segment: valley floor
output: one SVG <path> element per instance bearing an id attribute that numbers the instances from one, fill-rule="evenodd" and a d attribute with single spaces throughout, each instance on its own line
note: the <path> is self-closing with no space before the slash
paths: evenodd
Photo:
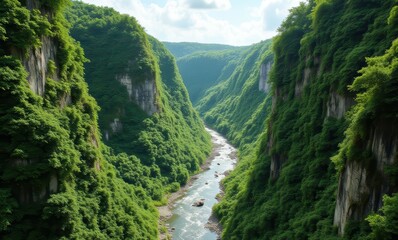
<path id="1" fill-rule="evenodd" d="M 220 182 L 227 172 L 233 169 L 235 165 L 237 157 L 235 148 L 228 144 L 226 139 L 213 130 L 206 129 L 212 136 L 213 149 L 211 154 L 206 161 L 201 167 L 201 171 L 190 178 L 189 182 L 178 191 L 173 193 L 168 196 L 168 203 L 164 206 L 158 207 L 159 215 L 160 239 L 171 239 L 171 234 L 178 235 L 179 239 L 184 239 L 184 237 L 193 236 L 200 239 L 217 239 L 221 233 L 221 227 L 217 220 L 212 214 L 211 208 L 217 201 L 217 194 L 222 193 Z M 204 197 L 205 201 L 204 206 L 196 208 L 192 206 L 193 201 Z M 200 219 L 203 221 L 198 221 Z"/>

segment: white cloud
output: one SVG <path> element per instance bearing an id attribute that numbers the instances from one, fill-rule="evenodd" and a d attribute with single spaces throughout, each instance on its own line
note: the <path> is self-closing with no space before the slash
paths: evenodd
<path id="1" fill-rule="evenodd" d="M 227 9 L 231 7 L 231 4 L 229 0 L 185 0 L 185 2 L 189 8 L 196 9 Z"/>
<path id="2" fill-rule="evenodd" d="M 263 28 L 265 31 L 276 31 L 276 30 L 284 19 L 288 16 L 289 12 L 289 8 L 290 9 L 295 6 L 298 6 L 301 1 L 304 1 L 302 0 L 263 0 L 260 7 L 257 11 L 260 11 L 259 15 L 261 15 L 262 16 Z"/>
<path id="3" fill-rule="evenodd" d="M 212 13 L 211 17 L 208 10 L 217 9 L 220 11 L 228 11 L 235 7 L 227 0 L 167 0 L 163 6 L 154 3 L 146 4 L 142 2 L 146 0 L 82 0 L 86 2 L 99 5 L 112 7 L 122 13 L 126 13 L 135 17 L 146 30 L 150 34 L 162 41 L 167 41 L 180 42 L 185 41 L 209 43 L 218 43 L 234 45 L 247 45 L 261 41 L 270 38 L 276 34 L 276 30 L 285 16 L 287 16 L 289 8 L 298 4 L 299 0 L 262 0 L 261 5 L 248 12 L 244 12 L 242 8 L 238 10 L 239 13 L 251 15 L 247 20 L 238 24 L 232 24 L 232 19 L 221 19 Z"/>
<path id="4" fill-rule="evenodd" d="M 163 8 L 157 5 L 153 4 L 147 9 L 146 16 L 149 20 L 152 20 L 152 23 L 150 23 L 153 27 L 158 26 L 159 28 L 162 24 L 172 26 L 183 29 L 189 29 L 195 25 L 195 21 L 190 13 L 186 10 L 186 6 L 182 2 L 174 0 L 169 0 Z"/>

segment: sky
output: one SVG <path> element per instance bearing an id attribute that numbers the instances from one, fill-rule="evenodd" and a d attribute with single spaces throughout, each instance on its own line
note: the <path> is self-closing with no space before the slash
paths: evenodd
<path id="1" fill-rule="evenodd" d="M 83 0 L 83 2 L 94 4 L 100 6 L 106 6 L 111 7 L 118 11 L 135 17 L 148 33 L 161 41 L 178 42 L 218 43 L 239 46 L 248 45 L 268 39 L 276 35 L 278 27 L 289 12 L 289 9 L 299 5 L 300 0 Z"/>

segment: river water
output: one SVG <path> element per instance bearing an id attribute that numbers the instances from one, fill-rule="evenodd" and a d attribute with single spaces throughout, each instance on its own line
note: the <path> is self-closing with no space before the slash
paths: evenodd
<path id="1" fill-rule="evenodd" d="M 214 148 L 211 158 L 213 159 L 208 170 L 206 170 L 196 176 L 197 178 L 187 190 L 182 197 L 174 203 L 172 210 L 173 215 L 167 222 L 171 228 L 175 229 L 172 234 L 174 240 L 216 240 L 218 235 L 205 227 L 212 212 L 212 207 L 217 201 L 215 198 L 217 194 L 221 192 L 219 181 L 225 177 L 224 172 L 232 170 L 236 162 L 236 149 L 229 144 L 226 139 L 216 132 L 210 129 L 206 129 L 211 135 Z M 199 199 L 204 199 L 204 206 L 200 207 L 195 207 L 191 205 Z M 218 173 L 218 177 L 214 176 Z"/>

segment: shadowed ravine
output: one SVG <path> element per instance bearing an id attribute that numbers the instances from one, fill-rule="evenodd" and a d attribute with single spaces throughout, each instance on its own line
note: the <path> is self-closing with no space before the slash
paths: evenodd
<path id="1" fill-rule="evenodd" d="M 217 239 L 218 235 L 207 228 L 206 225 L 211 214 L 213 205 L 217 202 L 216 195 L 221 192 L 220 185 L 220 181 L 225 177 L 224 173 L 227 171 L 232 170 L 236 161 L 236 149 L 228 143 L 226 139 L 213 130 L 207 129 L 207 130 L 212 136 L 212 140 L 214 147 L 213 153 L 211 157 L 212 159 L 209 169 L 197 175 L 191 185 L 180 199 L 175 202 L 172 211 L 173 215 L 169 220 L 170 229 L 175 229 L 173 232 L 173 239 L 204 239 L 206 240 Z M 204 199 L 204 206 L 200 207 L 195 207 L 191 204 L 200 199 Z"/>

